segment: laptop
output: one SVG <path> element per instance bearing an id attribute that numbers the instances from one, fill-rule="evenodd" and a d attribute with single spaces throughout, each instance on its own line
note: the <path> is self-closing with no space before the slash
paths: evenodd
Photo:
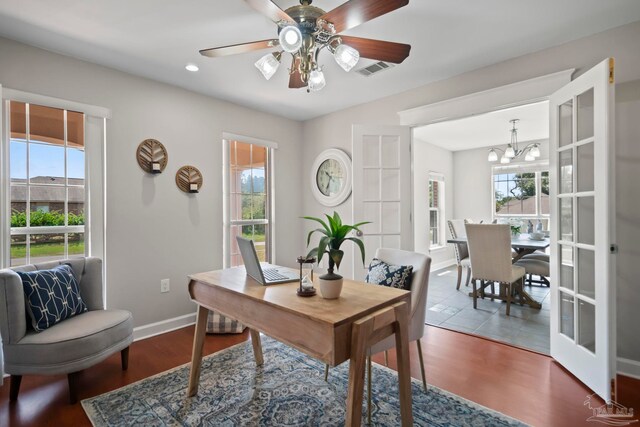
<path id="1" fill-rule="evenodd" d="M 267 285 L 299 281 L 299 273 L 282 267 L 268 264 L 264 264 L 265 268 L 260 264 L 254 244 L 253 240 L 247 239 L 239 236 L 235 236 L 237 241 L 247 274 L 263 285 Z"/>

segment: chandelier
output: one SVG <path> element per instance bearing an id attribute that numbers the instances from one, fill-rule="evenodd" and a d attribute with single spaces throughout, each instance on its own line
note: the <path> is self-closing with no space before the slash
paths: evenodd
<path id="1" fill-rule="evenodd" d="M 509 121 L 512 123 L 511 138 L 506 150 L 503 150 L 499 148 L 489 148 L 488 161 L 493 162 L 498 161 L 498 155 L 497 151 L 501 151 L 500 163 L 505 164 L 510 163 L 512 159 L 515 159 L 523 155 L 525 161 L 533 161 L 541 155 L 538 143 L 531 143 L 527 145 L 522 149 L 518 147 L 517 132 L 516 124 L 520 119 L 513 119 Z"/>

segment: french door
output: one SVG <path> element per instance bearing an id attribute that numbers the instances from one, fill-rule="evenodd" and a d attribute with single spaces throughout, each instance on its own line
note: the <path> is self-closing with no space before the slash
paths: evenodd
<path id="1" fill-rule="evenodd" d="M 413 235 L 411 219 L 411 164 L 410 145 L 411 137 L 410 128 L 399 126 L 363 126 L 355 125 L 353 129 L 353 222 L 370 221 L 371 223 L 362 227 L 366 256 L 364 267 L 359 250 L 355 251 L 352 257 L 354 261 L 354 278 L 359 281 L 364 279 L 370 262 L 378 248 L 383 247 L 411 250 L 413 246 Z"/>
<path id="2" fill-rule="evenodd" d="M 615 223 L 615 207 L 612 166 L 614 159 L 613 143 L 614 103 L 613 59 L 607 59 L 574 80 L 553 94 L 550 99 L 550 161 L 552 214 L 555 220 L 551 236 L 553 255 L 551 259 L 551 355 L 555 359 L 606 401 L 611 401 L 614 391 L 616 367 L 615 274 L 615 246 L 612 241 Z"/>

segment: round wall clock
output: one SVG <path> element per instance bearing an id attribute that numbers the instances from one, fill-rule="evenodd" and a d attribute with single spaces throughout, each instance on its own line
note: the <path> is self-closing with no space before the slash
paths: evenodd
<path id="1" fill-rule="evenodd" d="M 347 154 L 343 151 L 338 149 L 329 149 L 322 152 L 315 160 L 311 172 L 311 183 L 312 191 L 316 199 L 322 204 L 326 206 L 336 206 L 342 203 L 348 198 L 351 193 L 352 185 L 352 167 L 351 160 Z"/>

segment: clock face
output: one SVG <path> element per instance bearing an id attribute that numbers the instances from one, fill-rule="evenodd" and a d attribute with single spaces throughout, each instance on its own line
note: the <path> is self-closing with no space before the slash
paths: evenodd
<path id="1" fill-rule="evenodd" d="M 344 172 L 339 161 L 332 159 L 328 159 L 321 163 L 321 164 L 317 170 L 316 177 L 316 186 L 321 193 L 326 196 L 333 196 L 337 194 L 342 190 L 344 183 Z"/>

